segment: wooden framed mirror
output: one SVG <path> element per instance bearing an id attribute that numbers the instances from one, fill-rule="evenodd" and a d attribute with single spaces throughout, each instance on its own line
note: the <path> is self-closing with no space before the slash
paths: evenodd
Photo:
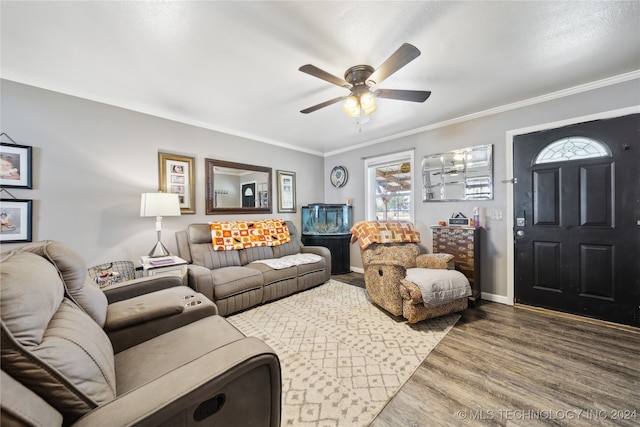
<path id="1" fill-rule="evenodd" d="M 206 215 L 225 214 L 272 213 L 272 168 L 205 158 Z"/>

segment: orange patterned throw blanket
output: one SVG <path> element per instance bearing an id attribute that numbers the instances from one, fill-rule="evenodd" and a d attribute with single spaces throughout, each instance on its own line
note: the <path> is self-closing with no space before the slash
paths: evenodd
<path id="1" fill-rule="evenodd" d="M 355 224 L 350 230 L 352 234 L 351 243 L 358 241 L 362 250 L 374 243 L 393 243 L 420 242 L 420 233 L 416 230 L 411 222 L 405 221 L 390 220 L 388 221 L 362 221 Z"/>
<path id="2" fill-rule="evenodd" d="M 215 251 L 226 250 L 235 250 L 253 247 L 268 246 L 277 246 L 290 241 L 290 234 L 287 226 L 285 220 L 268 220 L 253 221 L 249 222 L 242 221 L 210 223 L 211 234 L 212 238 L 212 244 Z"/>

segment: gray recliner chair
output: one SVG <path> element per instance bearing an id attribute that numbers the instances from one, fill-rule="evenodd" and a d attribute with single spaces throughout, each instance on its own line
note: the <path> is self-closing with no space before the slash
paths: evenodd
<path id="1" fill-rule="evenodd" d="M 121 299 L 110 304 L 101 290 L 85 283 L 86 269 L 79 256 L 56 242 L 40 242 L 0 255 L 1 375 L 1 425 L 6 426 L 92 426 L 165 425 L 169 426 L 236 425 L 277 426 L 280 422 L 281 384 L 279 359 L 273 350 L 260 340 L 246 337 L 221 317 L 206 310 L 172 328 L 168 320 L 186 310 L 173 302 L 178 294 L 188 288 L 183 286 L 175 287 L 168 281 L 166 290 L 159 293 L 142 282 L 143 295 L 127 298 L 138 292 L 124 284 L 109 291 Z M 106 329 L 116 330 L 128 322 L 129 333 L 136 336 L 135 343 L 123 341 L 122 350 L 116 353 Z M 185 306 L 200 295 L 189 290 L 194 297 L 180 301 Z M 145 315 L 136 319 L 136 307 Z M 118 302 L 127 303 L 127 309 L 117 306 Z"/>

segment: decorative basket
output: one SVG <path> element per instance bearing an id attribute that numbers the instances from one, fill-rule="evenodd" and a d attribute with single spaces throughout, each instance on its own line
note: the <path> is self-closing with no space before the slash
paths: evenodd
<path id="1" fill-rule="evenodd" d="M 136 278 L 135 273 L 135 268 L 133 262 L 129 261 L 116 261 L 94 266 L 88 269 L 88 274 L 99 287 L 105 287 L 114 283 L 117 283 L 132 280 Z"/>

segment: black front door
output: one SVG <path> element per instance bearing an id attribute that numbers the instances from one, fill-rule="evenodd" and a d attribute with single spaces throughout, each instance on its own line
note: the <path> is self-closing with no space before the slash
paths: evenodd
<path id="1" fill-rule="evenodd" d="M 542 307 L 640 327 L 640 113 L 627 116 L 589 122 L 514 137 L 514 168 L 516 181 L 514 185 L 515 297 L 517 303 Z"/>
<path id="2" fill-rule="evenodd" d="M 255 183 L 249 183 L 247 184 L 242 184 L 241 190 L 242 192 L 242 207 L 255 207 L 256 195 L 256 187 Z"/>

